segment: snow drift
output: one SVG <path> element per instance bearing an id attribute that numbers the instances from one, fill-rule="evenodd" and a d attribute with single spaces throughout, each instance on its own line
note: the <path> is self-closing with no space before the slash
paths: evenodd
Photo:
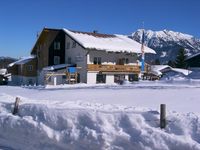
<path id="1" fill-rule="evenodd" d="M 115 105 L 107 105 L 96 103 L 89 103 L 77 101 L 75 102 L 70 101 L 66 102 L 61 102 L 51 101 L 47 104 L 40 103 L 35 101 L 30 102 L 25 99 L 21 99 L 24 100 L 20 106 L 20 111 L 18 116 L 12 116 L 11 111 L 14 104 L 9 102 L 1 103 L 0 108 L 0 148 L 7 149 L 25 149 L 30 150 L 37 149 L 56 150 L 54 149 L 65 150 L 69 149 L 72 150 L 112 150 L 110 149 L 119 150 L 196 150 L 200 150 L 200 124 L 199 117 L 192 113 L 184 114 L 180 114 L 173 112 L 168 112 L 168 124 L 166 129 L 162 130 L 159 127 L 159 111 L 141 108 L 129 107 Z M 0 98 L 14 99 L 14 97 L 5 95 Z"/>
<path id="2" fill-rule="evenodd" d="M 153 82 L 147 81 L 141 81 L 133 84 L 129 83 L 122 85 L 89 85 L 83 84 L 71 85 L 49 86 L 45 87 L 39 86 L 16 87 L 12 86 L 0 86 L 0 149 L 9 150 L 89 150 L 200 150 L 200 123 L 199 119 L 200 115 L 198 105 L 199 101 L 200 83 L 199 79 L 189 79 L 185 77 L 180 79 L 180 75 L 169 80 L 157 81 Z M 164 130 L 159 128 L 159 113 L 158 108 L 161 103 L 167 104 L 167 126 Z M 17 95 L 21 100 L 19 112 L 17 116 L 12 115 L 13 105 Z M 199 73 L 192 73 L 190 77 L 197 77 Z"/>

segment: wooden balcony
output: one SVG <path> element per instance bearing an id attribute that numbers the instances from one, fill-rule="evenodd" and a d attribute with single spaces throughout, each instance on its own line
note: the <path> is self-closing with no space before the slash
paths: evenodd
<path id="1" fill-rule="evenodd" d="M 112 72 L 121 73 L 119 72 L 124 73 L 122 72 L 126 73 L 124 72 L 131 73 L 138 73 L 136 74 L 140 73 L 140 66 L 138 65 L 100 65 L 92 64 L 88 64 L 87 70 L 89 71 L 93 71 L 106 72 Z"/>

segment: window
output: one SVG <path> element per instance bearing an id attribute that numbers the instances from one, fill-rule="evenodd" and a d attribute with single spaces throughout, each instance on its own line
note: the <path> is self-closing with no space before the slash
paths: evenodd
<path id="1" fill-rule="evenodd" d="M 32 71 L 33 70 L 33 66 L 32 65 L 28 65 L 27 67 L 27 71 Z"/>
<path id="2" fill-rule="evenodd" d="M 129 63 L 129 59 L 127 58 L 122 58 L 118 59 L 118 60 L 117 64 L 120 65 L 128 64 Z"/>
<path id="3" fill-rule="evenodd" d="M 122 59 L 118 59 L 118 63 L 116 64 L 120 65 L 124 65 L 124 60 Z"/>
<path id="4" fill-rule="evenodd" d="M 97 57 L 94 57 L 94 59 L 93 64 L 97 64 Z"/>
<path id="5" fill-rule="evenodd" d="M 128 77 L 128 78 L 130 82 L 136 81 L 140 80 L 138 78 L 138 75 L 136 74 L 130 74 Z"/>
<path id="6" fill-rule="evenodd" d="M 60 57 L 58 56 L 54 56 L 54 65 L 56 65 L 60 64 Z"/>
<path id="7" fill-rule="evenodd" d="M 73 41 L 72 46 L 72 48 L 75 48 L 76 47 L 76 43 L 77 42 Z"/>
<path id="8" fill-rule="evenodd" d="M 129 64 L 129 59 L 127 57 L 125 60 L 126 65 L 127 64 Z"/>
<path id="9" fill-rule="evenodd" d="M 54 42 L 54 50 L 60 50 L 60 42 Z"/>
<path id="10" fill-rule="evenodd" d="M 71 57 L 68 57 L 68 64 L 71 64 L 72 62 L 72 61 Z"/>
<path id="11" fill-rule="evenodd" d="M 104 74 L 97 74 L 96 77 L 96 83 L 106 83 L 106 75 Z"/>
<path id="12" fill-rule="evenodd" d="M 98 57 L 97 61 L 99 65 L 100 63 L 101 65 L 101 57 Z"/>
<path id="13" fill-rule="evenodd" d="M 70 42 L 67 42 L 66 47 L 66 49 L 70 49 Z"/>
<path id="14" fill-rule="evenodd" d="M 94 57 L 94 59 L 93 63 L 95 64 L 99 64 L 100 66 L 101 62 L 101 57 Z"/>
<path id="15" fill-rule="evenodd" d="M 123 74 L 115 74 L 114 77 L 114 82 L 119 84 L 123 83 L 123 82 L 125 79 L 125 75 Z"/>

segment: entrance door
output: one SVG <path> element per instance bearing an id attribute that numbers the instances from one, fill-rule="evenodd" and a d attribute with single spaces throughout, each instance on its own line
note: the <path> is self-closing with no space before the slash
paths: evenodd
<path id="1" fill-rule="evenodd" d="M 106 83 L 106 75 L 104 74 L 97 74 L 96 77 L 96 83 Z"/>

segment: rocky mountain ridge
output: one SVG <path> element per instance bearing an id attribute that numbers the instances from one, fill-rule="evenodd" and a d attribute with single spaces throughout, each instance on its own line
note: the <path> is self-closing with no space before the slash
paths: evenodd
<path id="1" fill-rule="evenodd" d="M 159 59 L 162 64 L 166 64 L 169 60 L 174 61 L 180 48 L 184 48 L 186 51 L 187 56 L 191 56 L 192 55 L 200 52 L 200 39 L 196 38 L 195 37 L 191 35 L 173 31 L 167 30 L 160 31 L 144 30 L 144 37 L 145 45 L 155 50 L 158 53 L 155 55 L 150 55 L 146 56 L 148 61 L 153 61 L 157 59 Z M 131 38 L 141 43 L 142 39 L 143 30 L 142 29 L 138 29 L 136 32 L 132 33 Z"/>

